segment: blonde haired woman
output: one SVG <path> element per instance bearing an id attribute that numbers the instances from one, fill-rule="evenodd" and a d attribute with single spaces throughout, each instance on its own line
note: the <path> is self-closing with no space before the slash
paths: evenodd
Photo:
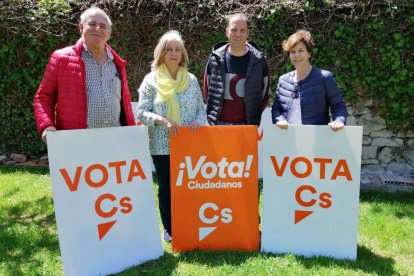
<path id="1" fill-rule="evenodd" d="M 152 72 L 146 75 L 139 89 L 139 101 L 137 109 L 137 114 L 138 120 L 149 127 L 150 149 L 156 171 L 159 188 L 158 192 L 159 206 L 162 221 L 164 228 L 164 240 L 168 242 L 172 240 L 171 221 L 170 176 L 169 141 L 169 136 L 179 135 L 179 126 L 189 126 L 191 130 L 195 130 L 200 126 L 207 124 L 207 120 L 200 87 L 196 77 L 187 71 L 188 57 L 181 35 L 176 31 L 172 30 L 164 34 L 160 39 L 154 51 L 154 60 L 151 66 Z"/>

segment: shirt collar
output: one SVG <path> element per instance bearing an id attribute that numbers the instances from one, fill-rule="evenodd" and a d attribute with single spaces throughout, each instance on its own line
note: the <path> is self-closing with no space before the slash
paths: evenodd
<path id="1" fill-rule="evenodd" d="M 114 60 L 113 54 L 111 52 L 108 47 L 105 46 L 105 50 L 107 54 L 108 59 L 112 61 Z M 89 52 L 85 43 L 83 43 L 83 51 L 87 52 L 90 56 L 91 54 Z"/>

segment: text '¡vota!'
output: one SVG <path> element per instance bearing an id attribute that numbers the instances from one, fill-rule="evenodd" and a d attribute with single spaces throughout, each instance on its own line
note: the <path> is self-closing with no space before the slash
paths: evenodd
<path id="1" fill-rule="evenodd" d="M 176 186 L 182 186 L 185 175 L 188 181 L 186 186 L 190 189 L 217 189 L 238 188 L 242 188 L 242 183 L 239 178 L 250 178 L 250 170 L 253 159 L 253 155 L 248 155 L 245 161 L 238 161 L 228 162 L 227 157 L 223 157 L 219 162 L 206 162 L 207 156 L 200 156 L 194 164 L 191 156 L 185 156 L 185 161 L 179 164 L 179 170 L 176 182 Z M 221 180 L 213 181 L 209 181 L 212 179 L 217 177 Z"/>

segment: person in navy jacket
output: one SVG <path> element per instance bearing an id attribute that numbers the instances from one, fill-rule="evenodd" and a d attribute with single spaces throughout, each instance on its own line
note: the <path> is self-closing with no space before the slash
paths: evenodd
<path id="1" fill-rule="evenodd" d="M 268 64 L 264 55 L 256 43 L 248 41 L 249 31 L 247 17 L 241 13 L 228 15 L 227 20 L 226 35 L 229 42 L 221 42 L 215 45 L 212 52 L 209 57 L 204 74 L 204 88 L 203 90 L 206 103 L 207 120 L 210 125 L 260 125 L 262 112 L 267 105 L 269 97 L 270 78 Z"/>
<path id="2" fill-rule="evenodd" d="M 340 90 L 331 72 L 321 69 L 312 66 L 310 62 L 314 41 L 310 33 L 305 30 L 299 30 L 282 43 L 283 50 L 289 57 L 291 62 L 296 69 L 281 76 L 278 81 L 276 92 L 276 97 L 272 109 L 272 122 L 282 129 L 287 129 L 289 124 L 308 125 L 324 125 L 328 124 L 332 130 L 336 131 L 344 127 L 346 123 L 347 109 Z M 331 122 L 330 113 L 333 117 Z"/>

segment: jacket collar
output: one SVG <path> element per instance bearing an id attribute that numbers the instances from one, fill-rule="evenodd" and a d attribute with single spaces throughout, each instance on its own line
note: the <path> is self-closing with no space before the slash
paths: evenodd
<path id="1" fill-rule="evenodd" d="M 109 48 L 105 46 L 105 50 L 106 56 L 107 56 L 109 60 L 113 61 L 114 60 L 114 56 L 110 50 L 109 52 Z M 83 50 L 87 52 L 90 56 L 91 54 L 88 50 L 88 48 L 84 42 L 83 45 Z"/>
<path id="2" fill-rule="evenodd" d="M 108 44 L 105 45 L 108 51 L 112 54 L 114 62 L 117 66 L 124 67 L 126 66 L 127 62 L 120 57 Z M 81 56 L 81 53 L 84 47 L 83 44 L 84 42 L 82 38 L 80 38 L 73 47 L 74 50 L 78 56 Z"/>
<path id="3" fill-rule="evenodd" d="M 227 42 L 219 42 L 213 46 L 213 50 L 212 54 L 214 54 L 222 58 L 224 58 L 225 52 L 226 52 L 228 47 L 229 47 L 229 43 Z M 248 50 L 248 51 L 258 58 L 261 58 L 262 56 L 261 50 L 260 49 L 256 43 L 252 41 L 247 41 L 246 46 L 247 44 Z"/>

